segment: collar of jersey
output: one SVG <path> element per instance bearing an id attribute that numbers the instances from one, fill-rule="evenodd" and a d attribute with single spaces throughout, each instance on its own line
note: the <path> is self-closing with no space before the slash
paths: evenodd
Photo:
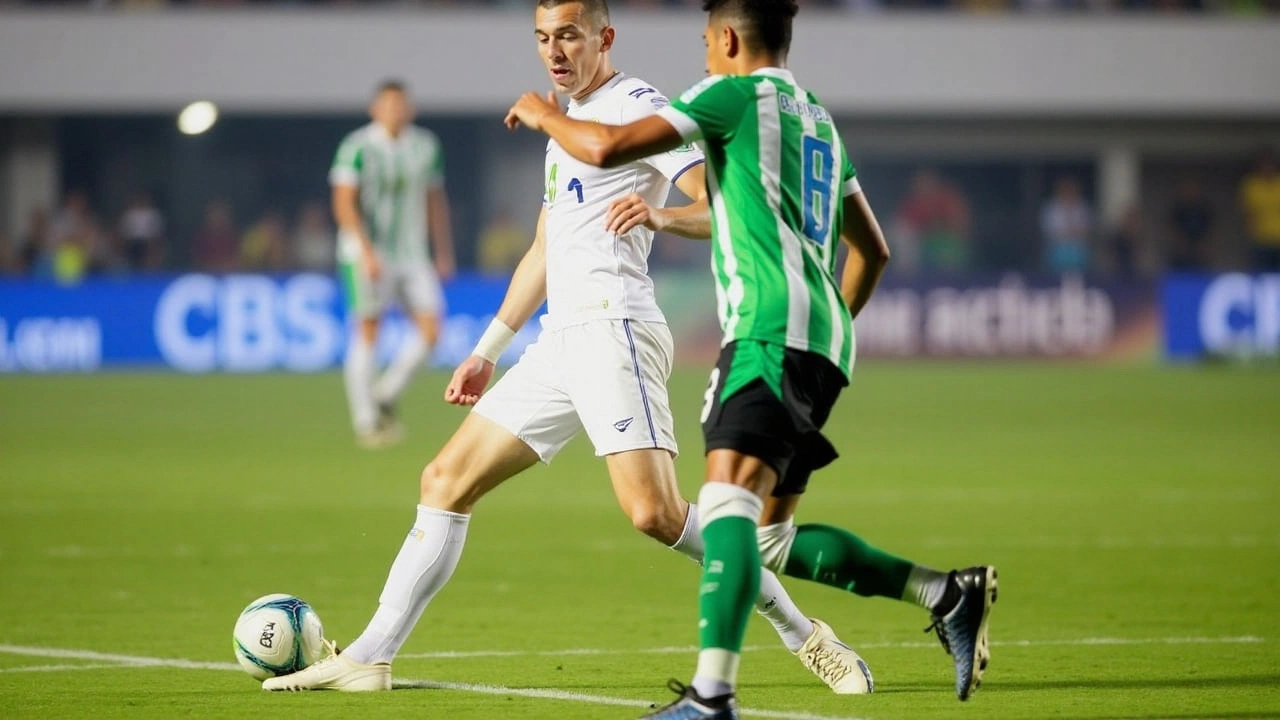
<path id="1" fill-rule="evenodd" d="M 794 74 L 789 70 L 784 68 L 774 67 L 762 67 L 752 72 L 751 75 L 756 76 L 768 76 L 788 82 L 794 83 Z"/>
<path id="2" fill-rule="evenodd" d="M 622 81 L 626 77 L 624 72 L 616 71 L 614 75 L 603 85 L 581 100 L 570 99 L 569 106 L 571 108 L 579 107 L 591 102 L 599 97 L 608 90 L 612 88 Z"/>
<path id="3" fill-rule="evenodd" d="M 393 145 L 404 139 L 409 130 L 408 124 L 402 129 L 400 135 L 395 138 L 391 137 L 385 128 L 378 123 L 373 122 L 371 131 L 374 139 L 378 142 Z"/>

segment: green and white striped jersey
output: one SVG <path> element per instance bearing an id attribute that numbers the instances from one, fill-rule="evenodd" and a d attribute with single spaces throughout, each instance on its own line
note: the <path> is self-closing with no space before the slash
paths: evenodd
<path id="1" fill-rule="evenodd" d="M 659 114 L 672 123 L 686 141 L 701 141 L 706 158 L 708 188 L 712 209 L 713 263 L 723 344 L 749 339 L 823 355 L 848 375 L 852 369 L 855 346 L 850 312 L 842 299 L 834 273 L 844 197 L 861 191 L 832 118 L 811 94 L 799 87 L 790 71 L 766 67 L 748 76 L 711 76 L 691 88 Z"/>
<path id="2" fill-rule="evenodd" d="M 394 139 L 379 124 L 371 123 L 347 135 L 339 147 L 329 174 L 330 184 L 358 187 L 360 212 L 371 240 L 385 263 L 409 265 L 425 263 L 429 259 L 427 217 L 427 190 L 443 184 L 443 152 L 435 133 L 416 126 L 405 127 Z M 355 248 L 343 247 L 341 255 L 351 257 Z M 348 245 L 359 242 L 354 238 L 341 238 L 341 244 Z"/>

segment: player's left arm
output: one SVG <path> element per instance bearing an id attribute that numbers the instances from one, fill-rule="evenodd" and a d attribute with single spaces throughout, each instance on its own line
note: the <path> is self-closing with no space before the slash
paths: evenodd
<path id="1" fill-rule="evenodd" d="M 456 272 L 456 265 L 452 232 L 451 211 L 444 180 L 444 156 L 437 140 L 429 167 L 426 170 L 428 176 L 427 187 L 427 215 L 428 233 L 432 247 L 432 255 L 437 274 L 442 281 L 449 279 Z"/>
<path id="2" fill-rule="evenodd" d="M 427 220 L 432 246 L 432 255 L 437 272 L 441 280 L 448 280 L 454 273 L 456 269 L 450 207 L 447 194 L 442 183 L 428 190 Z"/>
<path id="3" fill-rule="evenodd" d="M 839 237 L 850 247 L 841 278 L 841 294 L 854 319 L 870 298 L 881 277 L 890 258 L 890 252 L 883 233 L 863 192 L 859 189 L 843 197 L 843 223 Z"/>
<path id="4" fill-rule="evenodd" d="M 711 234 L 711 227 L 708 196 L 705 181 L 705 169 L 701 161 L 685 169 L 673 182 L 692 202 L 684 206 L 652 207 L 638 193 L 632 193 L 612 203 L 606 215 L 606 227 L 610 233 L 622 234 L 639 225 L 643 225 L 653 230 L 665 232 L 693 239 L 708 239 Z"/>
<path id="5" fill-rule="evenodd" d="M 653 155 L 673 150 L 685 143 L 679 132 L 671 123 L 657 115 L 651 115 L 631 123 L 617 126 L 572 119 L 566 116 L 551 92 L 546 97 L 530 92 L 524 94 L 509 111 L 504 121 L 509 128 L 514 129 L 520 124 L 545 133 L 558 142 L 565 151 L 579 161 L 599 167 L 610 168 L 619 166 Z"/>

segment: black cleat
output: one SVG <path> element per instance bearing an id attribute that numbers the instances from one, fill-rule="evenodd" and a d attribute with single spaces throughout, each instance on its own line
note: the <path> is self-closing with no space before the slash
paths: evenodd
<path id="1" fill-rule="evenodd" d="M 641 720 L 739 720 L 735 699 L 732 693 L 713 698 L 701 698 L 693 687 L 687 687 L 675 680 L 670 680 L 667 687 L 680 696 L 677 700 L 642 717 Z"/>
<path id="2" fill-rule="evenodd" d="M 951 585 L 942 602 L 933 612 L 932 623 L 925 631 L 935 631 L 944 649 L 953 657 L 956 673 L 956 694 L 961 701 L 967 700 L 981 682 L 981 677 L 989 662 L 988 614 L 997 597 L 997 571 L 992 566 L 976 566 L 951 572 L 948 581 Z M 954 602 L 947 602 L 954 597 Z"/>

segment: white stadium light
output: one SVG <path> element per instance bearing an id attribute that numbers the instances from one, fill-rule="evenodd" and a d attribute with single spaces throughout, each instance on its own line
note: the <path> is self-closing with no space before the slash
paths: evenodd
<path id="1" fill-rule="evenodd" d="M 216 123 L 218 116 L 218 110 L 216 105 L 209 101 L 196 101 L 183 108 L 177 119 L 178 130 L 187 135 L 199 135 L 209 130 Z"/>

